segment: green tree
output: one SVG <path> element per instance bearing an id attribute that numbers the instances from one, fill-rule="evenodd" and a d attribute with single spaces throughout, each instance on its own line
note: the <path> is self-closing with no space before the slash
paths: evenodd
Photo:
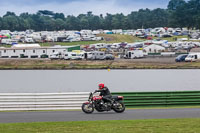
<path id="1" fill-rule="evenodd" d="M 83 29 L 89 29 L 89 24 L 88 19 L 86 14 L 80 14 L 80 16 L 79 14 L 77 18 L 80 22 L 80 28 Z"/>
<path id="2" fill-rule="evenodd" d="M 55 20 L 55 25 L 56 29 L 54 30 L 61 30 L 65 29 L 65 22 L 61 19 L 59 18 Z"/>
<path id="3" fill-rule="evenodd" d="M 170 0 L 168 5 L 168 9 L 171 10 L 176 10 L 178 6 L 179 7 L 182 6 L 187 3 L 183 0 Z"/>
<path id="4" fill-rule="evenodd" d="M 112 27 L 112 22 L 113 16 L 112 15 L 107 13 L 107 15 L 105 17 L 104 25 L 104 29 L 110 30 L 114 27 Z"/>
<path id="5" fill-rule="evenodd" d="M 19 24 L 18 20 L 16 16 L 14 16 L 8 15 L 10 16 L 5 16 L 3 19 L 3 25 L 4 29 L 8 29 L 12 31 L 14 31 L 18 29 L 19 28 Z"/>
<path id="6" fill-rule="evenodd" d="M 150 27 L 152 28 L 159 27 L 164 27 L 168 26 L 168 22 L 169 14 L 165 9 L 156 8 L 158 9 L 152 10 L 151 15 L 148 22 L 150 22 L 148 26 L 150 29 Z M 153 25 L 152 27 L 151 26 L 152 25 Z"/>
<path id="7" fill-rule="evenodd" d="M 122 13 L 120 14 L 113 15 L 112 22 L 112 28 L 117 29 L 123 29 L 123 21 L 125 18 L 125 17 Z"/>
<path id="8" fill-rule="evenodd" d="M 187 5 L 187 12 L 189 16 L 188 15 L 188 19 L 190 19 L 190 24 L 189 22 L 190 26 L 191 28 L 191 25 L 193 29 L 195 27 L 199 29 L 200 27 L 200 0 L 190 0 Z"/>
<path id="9" fill-rule="evenodd" d="M 94 16 L 92 20 L 92 24 L 91 26 L 92 28 L 90 29 L 95 30 L 102 28 L 101 27 L 101 21 L 99 16 Z"/>
<path id="10" fill-rule="evenodd" d="M 67 16 L 66 21 L 66 26 L 68 30 L 81 30 L 80 26 L 80 22 L 78 18 L 74 16 L 69 16 L 71 15 Z"/>
<path id="11" fill-rule="evenodd" d="M 187 28 L 193 27 L 194 23 L 193 25 L 193 20 L 192 15 L 190 10 L 189 12 L 188 4 L 189 3 L 187 3 L 183 0 L 172 0 L 169 2 L 168 9 L 170 14 L 169 18 L 168 22 L 169 20 L 169 26 L 174 27 L 178 27 L 182 28 L 185 27 L 189 27 Z"/>
<path id="12" fill-rule="evenodd" d="M 93 30 L 100 29 L 109 29 L 107 30 L 116 29 L 130 29 L 149 28 L 170 26 L 171 27 L 177 27 L 200 28 L 200 0 L 170 0 L 168 5 L 168 9 L 162 9 L 158 8 L 153 10 L 147 9 L 141 9 L 137 11 L 132 12 L 126 16 L 123 14 L 111 14 L 107 13 L 104 17 L 101 13 L 101 15 L 95 15 L 90 11 L 85 14 L 81 14 L 76 17 L 68 15 L 70 16 L 65 17 L 63 13 L 54 13 L 53 11 L 45 10 L 39 10 L 36 14 L 23 13 L 18 16 L 13 12 L 8 11 L 3 17 L 0 17 L 0 29 L 17 30 L 21 30 L 32 29 L 36 31 L 47 30 L 60 30 L 64 29 L 69 30 L 74 30 L 89 29 Z"/>
<path id="13" fill-rule="evenodd" d="M 60 19 L 64 20 L 65 18 L 64 14 L 62 13 L 55 13 L 54 15 L 54 19 Z"/>
<path id="14" fill-rule="evenodd" d="M 53 11 L 45 10 L 40 10 L 36 13 L 39 15 L 50 16 L 54 16 L 55 15 Z"/>
<path id="15" fill-rule="evenodd" d="M 8 11 L 3 17 L 11 16 L 15 16 L 17 15 L 13 12 Z"/>
<path id="16" fill-rule="evenodd" d="M 1 17 L 0 18 L 0 30 L 4 29 L 3 28 L 3 21 Z"/>

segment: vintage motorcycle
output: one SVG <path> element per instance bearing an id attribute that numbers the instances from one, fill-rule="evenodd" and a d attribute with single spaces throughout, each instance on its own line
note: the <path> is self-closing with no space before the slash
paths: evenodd
<path id="1" fill-rule="evenodd" d="M 105 102 L 102 98 L 102 96 L 94 96 L 95 92 L 91 93 L 89 95 L 88 102 L 83 103 L 82 106 L 82 111 L 88 114 L 89 114 L 93 113 L 94 109 L 99 112 L 109 111 L 113 110 L 117 113 L 121 113 L 125 111 L 125 106 L 123 102 L 123 96 L 112 96 L 111 100 L 113 101 L 112 103 L 108 102 Z"/>

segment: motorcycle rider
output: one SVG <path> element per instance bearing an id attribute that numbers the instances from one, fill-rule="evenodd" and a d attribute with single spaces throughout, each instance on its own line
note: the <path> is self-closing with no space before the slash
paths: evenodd
<path id="1" fill-rule="evenodd" d="M 111 99 L 112 96 L 108 88 L 102 83 L 101 83 L 98 85 L 99 89 L 99 90 L 94 91 L 96 92 L 100 92 L 100 96 L 102 96 L 103 101 L 106 102 L 107 101 L 111 103 L 112 105 L 113 101 Z"/>

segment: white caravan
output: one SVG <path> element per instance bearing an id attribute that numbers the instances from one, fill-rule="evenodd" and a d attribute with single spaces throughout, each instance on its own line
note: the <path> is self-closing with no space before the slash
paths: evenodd
<path id="1" fill-rule="evenodd" d="M 92 60 L 114 60 L 115 57 L 111 54 L 107 54 L 104 52 L 98 51 L 94 51 L 92 52 L 87 55 L 88 57 L 85 59 Z"/>
<path id="2" fill-rule="evenodd" d="M 185 59 L 186 62 L 195 61 L 196 61 L 200 60 L 200 53 L 190 53 Z"/>
<path id="3" fill-rule="evenodd" d="M 93 53 L 91 52 L 85 52 L 84 54 L 84 58 L 87 60 L 88 59 L 92 59 Z"/>
<path id="4" fill-rule="evenodd" d="M 3 44 L 11 45 L 12 44 L 12 40 L 10 39 L 2 39 L 1 42 Z"/>
<path id="5" fill-rule="evenodd" d="M 144 57 L 144 54 L 142 50 L 135 50 L 131 51 L 128 51 L 126 55 L 125 54 L 124 58 L 129 59 L 142 58 Z"/>
<path id="6" fill-rule="evenodd" d="M 64 55 L 64 59 L 67 60 L 80 60 L 84 59 L 84 53 L 68 52 L 67 51 Z"/>

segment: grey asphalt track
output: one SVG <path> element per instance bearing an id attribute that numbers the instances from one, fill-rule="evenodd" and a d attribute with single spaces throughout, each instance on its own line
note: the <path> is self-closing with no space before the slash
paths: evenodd
<path id="1" fill-rule="evenodd" d="M 85 121 L 106 120 L 127 120 L 148 119 L 153 119 L 174 118 L 200 118 L 200 108 L 181 108 L 179 109 L 137 109 L 127 110 L 123 113 L 122 114 L 118 114 L 114 112 L 105 112 L 101 113 L 95 112 L 92 114 L 86 114 L 80 111 L 59 111 L 51 112 L 53 111 L 45 112 L 0 112 L 0 123 L 12 123 L 33 122 L 47 122 L 68 121 Z"/>

